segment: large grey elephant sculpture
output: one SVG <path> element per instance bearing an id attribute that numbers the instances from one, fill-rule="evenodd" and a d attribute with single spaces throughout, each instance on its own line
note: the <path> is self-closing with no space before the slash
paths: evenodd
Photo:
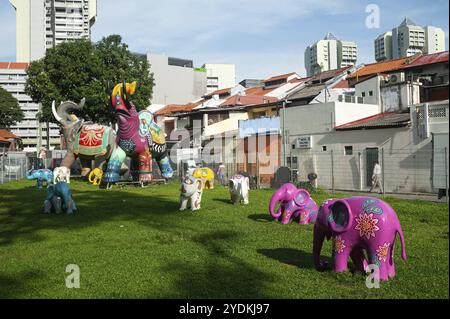
<path id="1" fill-rule="evenodd" d="M 52 104 L 52 111 L 55 118 L 62 126 L 64 136 L 67 147 L 67 151 L 66 155 L 62 161 L 61 166 L 66 167 L 70 169 L 77 157 L 79 157 L 82 165 L 82 177 L 87 176 L 91 169 L 92 160 L 99 159 L 103 163 L 108 160 L 111 155 L 117 148 L 117 143 L 116 132 L 110 127 L 94 123 L 84 121 L 73 114 L 68 113 L 71 110 L 81 110 L 85 103 L 84 97 L 79 104 L 70 101 L 62 102 L 56 109 L 54 100 Z"/>

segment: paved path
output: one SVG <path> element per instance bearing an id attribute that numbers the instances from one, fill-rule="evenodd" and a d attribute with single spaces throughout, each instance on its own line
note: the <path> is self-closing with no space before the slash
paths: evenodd
<path id="1" fill-rule="evenodd" d="M 387 197 L 393 197 L 402 199 L 417 200 L 421 200 L 433 202 L 438 203 L 448 204 L 445 196 L 440 199 L 439 200 L 437 194 L 414 193 L 410 194 L 388 193 L 384 195 Z M 382 195 L 376 192 L 369 193 L 368 191 L 364 192 L 365 191 L 340 190 L 335 190 L 336 193 L 347 193 L 353 195 L 363 195 L 367 196 L 369 195 L 375 197 L 381 197 Z M 332 190 L 327 190 L 330 191 Z"/>

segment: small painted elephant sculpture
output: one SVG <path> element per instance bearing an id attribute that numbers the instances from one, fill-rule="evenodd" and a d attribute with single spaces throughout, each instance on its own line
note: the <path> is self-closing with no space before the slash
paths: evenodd
<path id="1" fill-rule="evenodd" d="M 68 183 L 70 183 L 70 169 L 66 167 L 62 166 L 60 167 L 56 167 L 53 171 L 53 183 L 55 184 L 60 181 L 64 181 Z"/>
<path id="2" fill-rule="evenodd" d="M 201 202 L 203 190 L 204 185 L 202 180 L 198 178 L 191 176 L 186 176 L 182 182 L 180 192 L 181 190 L 180 197 L 180 211 L 185 210 L 189 206 L 192 211 L 195 211 L 200 209 Z"/>
<path id="3" fill-rule="evenodd" d="M 405 244 L 402 229 L 398 218 L 395 212 L 386 202 L 372 197 L 359 196 L 342 199 L 330 199 L 321 204 L 316 222 L 314 226 L 313 251 L 314 262 L 316 269 L 321 270 L 325 269 L 327 265 L 320 260 L 320 254 L 324 238 L 332 238 L 333 246 L 333 270 L 338 273 L 347 270 L 348 257 L 351 257 L 357 270 L 364 272 L 367 268 L 367 260 L 363 251 L 367 251 L 368 263 L 378 265 L 380 280 L 386 280 L 395 276 L 395 269 L 393 257 L 395 237 L 399 234 L 402 250 L 402 258 L 406 261 Z"/>
<path id="4" fill-rule="evenodd" d="M 242 202 L 247 205 L 249 202 L 249 178 L 242 175 L 233 175 L 229 180 L 229 188 L 231 200 L 233 204 L 238 204 L 238 203 Z"/>
<path id="5" fill-rule="evenodd" d="M 316 222 L 318 208 L 315 202 L 307 191 L 303 189 L 298 189 L 293 183 L 286 183 L 279 188 L 272 196 L 269 206 L 269 211 L 272 217 L 279 220 L 283 224 L 289 223 L 291 219 L 298 219 L 298 223 L 303 225 Z M 275 207 L 278 202 L 280 207 L 275 212 Z"/>
<path id="6" fill-rule="evenodd" d="M 48 185 L 47 190 L 47 196 L 44 202 L 44 213 L 49 213 L 54 212 L 58 214 L 62 211 L 66 211 L 67 214 L 73 214 L 77 209 L 74 201 L 73 201 L 69 186 L 66 182 L 61 181 L 54 184 Z"/>
<path id="7" fill-rule="evenodd" d="M 98 168 L 94 168 L 89 174 L 88 177 L 88 181 L 94 185 L 100 185 L 103 175 L 103 171 L 102 169 L 97 167 Z"/>
<path id="8" fill-rule="evenodd" d="M 47 169 L 37 169 L 35 170 L 31 170 L 27 172 L 26 178 L 29 180 L 36 180 L 36 187 L 40 189 L 43 187 L 43 182 L 45 181 L 47 185 L 48 185 L 53 182 L 53 173 L 51 170 Z"/>
<path id="9" fill-rule="evenodd" d="M 204 186 L 205 189 L 213 189 L 214 187 L 214 178 L 215 176 L 213 170 L 207 167 L 202 167 L 200 168 L 196 168 L 192 174 L 194 177 L 202 179 Z"/>

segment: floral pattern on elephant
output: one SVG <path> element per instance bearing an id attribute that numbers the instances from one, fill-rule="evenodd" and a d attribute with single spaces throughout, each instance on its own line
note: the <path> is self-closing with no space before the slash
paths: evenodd
<path id="1" fill-rule="evenodd" d="M 342 253 L 346 247 L 345 244 L 345 240 L 340 237 L 342 236 L 336 236 L 334 239 L 334 251 L 337 253 Z"/>
<path id="2" fill-rule="evenodd" d="M 368 198 L 370 199 L 365 200 L 362 205 L 362 209 L 365 213 L 370 214 L 375 214 L 380 215 L 383 213 L 383 209 L 380 207 L 375 204 L 377 204 L 381 201 L 372 198 Z"/>
<path id="3" fill-rule="evenodd" d="M 358 230 L 361 237 L 366 236 L 367 239 L 370 239 L 370 237 L 375 237 L 375 232 L 379 230 L 379 228 L 377 224 L 379 220 L 378 219 L 373 217 L 373 214 L 360 214 L 356 219 L 357 225 L 355 226 L 355 230 Z"/>
<path id="4" fill-rule="evenodd" d="M 386 262 L 386 261 L 388 257 L 390 244 L 389 242 L 386 242 L 382 245 L 378 246 L 378 249 L 376 250 L 378 259 L 381 261 Z"/>

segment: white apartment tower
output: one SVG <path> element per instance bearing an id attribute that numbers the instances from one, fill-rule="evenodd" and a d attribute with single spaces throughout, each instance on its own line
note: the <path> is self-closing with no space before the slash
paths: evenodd
<path id="1" fill-rule="evenodd" d="M 40 109 L 40 105 L 32 101 L 30 97 L 25 94 L 26 70 L 30 62 L 44 57 L 46 50 L 64 41 L 82 38 L 90 38 L 90 29 L 95 21 L 97 7 L 96 0 L 9 0 L 16 11 L 16 62 L 0 62 L 0 85 L 16 98 L 25 116 L 24 120 L 11 128 L 12 132 L 23 139 L 24 151 L 36 151 L 39 146 L 47 144 L 47 134 L 49 138 L 49 145 L 51 149 L 60 144 L 60 138 L 59 127 L 55 124 L 50 124 L 48 134 L 46 125 L 37 121 L 37 114 Z"/>
<path id="2" fill-rule="evenodd" d="M 90 29 L 95 22 L 97 12 L 97 5 L 96 0 L 9 0 L 16 11 L 16 60 L 19 62 L 28 62 L 42 58 L 45 54 L 46 49 L 53 47 L 62 42 L 75 39 L 84 38 L 90 38 Z"/>
<path id="3" fill-rule="evenodd" d="M 39 146 L 47 144 L 46 140 L 47 136 L 47 128 L 45 124 L 41 124 L 37 119 L 37 115 L 40 105 L 32 100 L 29 96 L 24 93 L 26 80 L 26 74 L 25 70 L 29 63 L 4 62 L 0 62 L 0 86 L 11 94 L 16 98 L 24 114 L 24 120 L 11 127 L 11 132 L 20 137 L 21 137 L 23 145 L 25 151 L 36 151 Z M 60 144 L 60 138 L 59 127 L 55 124 L 50 124 L 50 129 L 49 133 L 50 139 L 50 147 L 53 148 Z"/>
<path id="4" fill-rule="evenodd" d="M 306 48 L 304 56 L 305 68 L 307 72 L 307 76 L 312 76 L 318 73 L 329 70 L 338 69 L 343 67 L 355 65 L 357 58 L 357 46 L 355 42 L 351 41 L 343 41 L 338 39 L 332 34 L 328 33 L 324 39 L 320 40 Z"/>
<path id="5" fill-rule="evenodd" d="M 207 75 L 207 93 L 210 93 L 216 90 L 220 90 L 222 89 L 234 87 L 236 84 L 235 64 L 219 64 L 207 63 L 202 66 L 206 71 Z"/>
<path id="6" fill-rule="evenodd" d="M 380 61 L 390 59 L 394 59 L 411 56 L 418 53 L 421 54 L 430 54 L 438 52 L 445 51 L 445 32 L 440 28 L 432 26 L 427 26 L 423 27 L 418 25 L 408 18 L 405 18 L 403 22 L 397 27 L 392 29 L 392 32 L 387 32 L 377 37 L 374 42 L 375 50 L 375 60 Z"/>

